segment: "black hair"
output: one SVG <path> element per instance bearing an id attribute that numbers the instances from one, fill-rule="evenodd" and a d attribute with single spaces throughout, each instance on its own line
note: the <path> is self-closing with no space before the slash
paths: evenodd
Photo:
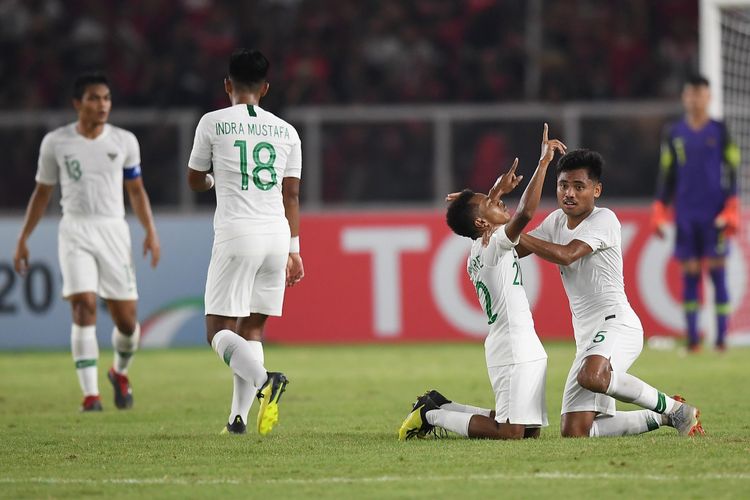
<path id="1" fill-rule="evenodd" d="M 109 87 L 109 82 L 107 78 L 103 73 L 97 72 L 90 72 L 81 74 L 74 80 L 73 89 L 73 99 L 81 100 L 88 86 L 92 85 L 101 84 L 105 85 Z"/>
<path id="2" fill-rule="evenodd" d="M 558 178 L 561 172 L 582 169 L 586 169 L 589 178 L 595 183 L 599 182 L 601 178 L 604 165 L 604 159 L 598 152 L 586 149 L 578 149 L 570 151 L 560 158 L 556 166 L 556 175 Z"/>
<path id="3" fill-rule="evenodd" d="M 446 221 L 449 227 L 458 235 L 476 239 L 481 235 L 481 231 L 475 226 L 474 222 L 478 215 L 478 209 L 477 204 L 470 202 L 476 193 L 469 189 L 464 189 L 456 199 L 452 201 L 447 210 L 446 217 Z"/>
<path id="4" fill-rule="evenodd" d="M 266 78 L 270 64 L 266 57 L 259 50 L 251 50 L 244 48 L 237 48 L 231 55 L 229 63 L 229 77 L 234 84 L 250 88 L 254 88 L 266 82 Z"/>
<path id="5" fill-rule="evenodd" d="M 690 74 L 685 80 L 684 86 L 695 86 L 697 87 L 702 86 L 709 87 L 710 84 L 708 79 L 702 75 L 698 74 Z"/>

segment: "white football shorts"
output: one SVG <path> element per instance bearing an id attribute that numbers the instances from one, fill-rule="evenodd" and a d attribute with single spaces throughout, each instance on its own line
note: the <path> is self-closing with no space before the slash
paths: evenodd
<path id="1" fill-rule="evenodd" d="M 495 394 L 495 420 L 499 423 L 506 423 L 522 425 L 529 427 L 548 427 L 548 419 L 545 395 L 547 358 L 528 362 L 488 368 L 489 378 Z"/>
<path id="2" fill-rule="evenodd" d="M 605 394 L 594 393 L 580 386 L 577 381 L 577 375 L 586 357 L 593 355 L 600 355 L 609 359 L 613 370 L 619 372 L 626 372 L 641 353 L 643 345 L 643 330 L 640 320 L 632 309 L 628 307 L 601 318 L 596 324 L 582 325 L 585 331 L 576 332 L 576 335 L 581 334 L 585 340 L 578 346 L 576 355 L 566 381 L 563 397 L 561 413 L 585 411 L 594 411 L 598 413 L 613 416 L 616 411 L 616 400 Z"/>
<path id="3" fill-rule="evenodd" d="M 66 298 L 76 293 L 92 292 L 105 299 L 122 300 L 136 300 L 138 296 L 134 268 L 132 258 L 130 231 L 125 219 L 93 216 L 65 216 L 61 219 L 58 231 L 58 255 L 63 281 L 62 295 Z"/>
<path id="4" fill-rule="evenodd" d="M 281 316 L 284 296 L 286 276 L 286 268 L 289 252 L 290 236 L 288 231 L 281 233 L 245 235 L 214 244 L 207 277 L 205 296 L 205 314 L 233 317 L 248 317 L 252 312 L 273 316 Z"/>

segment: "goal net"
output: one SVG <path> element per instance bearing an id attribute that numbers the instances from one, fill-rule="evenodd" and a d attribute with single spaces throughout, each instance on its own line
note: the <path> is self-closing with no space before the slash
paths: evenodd
<path id="1" fill-rule="evenodd" d="M 701 71 L 710 79 L 713 97 L 711 115 L 723 118 L 733 138 L 739 145 L 742 155 L 742 163 L 739 171 L 738 182 L 742 213 L 740 233 L 736 239 L 734 254 L 729 263 L 730 287 L 734 313 L 731 320 L 729 341 L 734 344 L 750 344 L 750 262 L 750 185 L 750 0 L 700 0 L 700 59 Z"/>

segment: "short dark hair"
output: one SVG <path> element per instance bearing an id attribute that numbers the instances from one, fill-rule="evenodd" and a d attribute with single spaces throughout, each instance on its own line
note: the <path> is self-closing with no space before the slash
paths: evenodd
<path id="1" fill-rule="evenodd" d="M 469 189 L 464 189 L 456 199 L 452 201 L 447 210 L 446 217 L 446 222 L 453 232 L 461 236 L 477 239 L 481 234 L 480 230 L 475 226 L 474 222 L 478 215 L 478 208 L 476 204 L 470 202 L 476 193 Z"/>
<path id="2" fill-rule="evenodd" d="M 692 74 L 687 77 L 684 84 L 686 86 L 697 86 L 695 87 L 702 86 L 709 87 L 710 85 L 709 80 L 701 74 Z"/>
<path id="3" fill-rule="evenodd" d="M 556 166 L 556 175 L 558 178 L 561 172 L 582 169 L 586 169 L 589 178 L 594 182 L 599 182 L 601 178 L 604 165 L 604 159 L 598 152 L 586 149 L 577 149 L 568 152 L 560 158 Z"/>
<path id="4" fill-rule="evenodd" d="M 236 85 L 244 86 L 250 88 L 256 87 L 265 82 L 270 64 L 266 57 L 259 50 L 251 50 L 244 48 L 237 48 L 231 55 L 229 63 L 229 79 Z"/>
<path id="5" fill-rule="evenodd" d="M 109 82 L 106 76 L 100 72 L 88 72 L 78 75 L 74 81 L 73 88 L 73 98 L 78 100 L 82 99 L 87 87 L 91 85 L 102 84 L 109 87 Z"/>

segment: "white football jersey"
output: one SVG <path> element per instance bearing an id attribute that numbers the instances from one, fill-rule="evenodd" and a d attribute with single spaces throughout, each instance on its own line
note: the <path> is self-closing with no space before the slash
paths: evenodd
<path id="1" fill-rule="evenodd" d="M 189 163 L 190 168 L 200 171 L 208 171 L 213 167 L 217 205 L 214 219 L 215 241 L 219 242 L 243 235 L 288 231 L 288 222 L 285 217 L 282 193 L 282 181 L 284 177 L 301 177 L 301 141 L 295 128 L 273 114 L 255 105 L 239 104 L 205 114 L 198 124 Z"/>
<path id="2" fill-rule="evenodd" d="M 474 240 L 466 268 L 475 286 L 480 303 L 486 314 L 489 327 L 489 333 L 485 341 L 485 354 L 488 367 L 502 366 L 548 358 L 536 334 L 530 309 L 523 283 L 522 271 L 514 248 L 519 242 L 510 240 L 505 231 L 505 226 L 501 226 L 493 234 L 487 247 L 483 247 L 481 239 Z"/>
<path id="3" fill-rule="evenodd" d="M 597 208 L 573 230 L 567 228 L 567 217 L 561 209 L 554 211 L 535 229 L 528 234 L 543 240 L 562 245 L 566 245 L 574 240 L 580 240 L 592 248 L 593 252 L 566 266 L 558 266 L 560 271 L 573 316 L 574 324 L 589 324 L 604 320 L 604 316 L 623 307 L 630 308 L 624 289 L 623 268 L 623 260 L 621 246 L 621 225 L 614 212 L 606 208 Z"/>
<path id="4" fill-rule="evenodd" d="M 36 181 L 42 184 L 54 185 L 59 182 L 61 186 L 61 207 L 64 215 L 90 215 L 123 218 L 125 214 L 123 195 L 123 168 L 140 168 L 140 151 L 138 141 L 132 132 L 105 123 L 102 133 L 94 139 L 86 138 L 77 132 L 75 122 L 58 128 L 46 134 L 41 142 Z"/>

